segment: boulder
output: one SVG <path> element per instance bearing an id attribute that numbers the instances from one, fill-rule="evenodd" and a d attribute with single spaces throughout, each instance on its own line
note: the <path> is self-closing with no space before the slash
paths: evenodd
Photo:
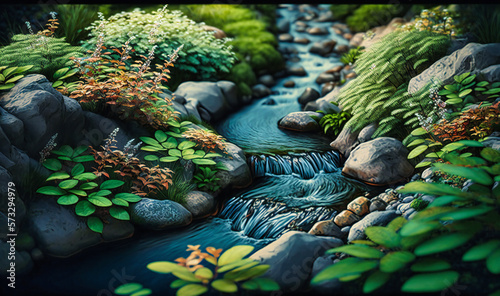
<path id="1" fill-rule="evenodd" d="M 172 101 L 172 106 L 174 110 L 175 111 L 179 112 L 178 117 L 179 115 L 182 119 L 184 116 L 184 118 L 188 116 L 189 113 L 188 112 L 184 105 L 179 103 L 175 101 Z"/>
<path id="2" fill-rule="evenodd" d="M 345 33 L 342 35 L 344 39 L 349 40 L 354 37 L 353 36 L 351 33 Z"/>
<path id="3" fill-rule="evenodd" d="M 335 150 L 339 152 L 347 159 L 350 155 L 352 150 L 356 147 L 359 142 L 357 141 L 357 137 L 359 133 L 360 132 L 355 132 L 349 127 L 345 126 L 337 137 L 334 141 L 330 143 L 330 146 Z"/>
<path id="4" fill-rule="evenodd" d="M 227 36 L 224 31 L 216 27 L 206 25 L 202 25 L 204 26 L 200 27 L 206 31 L 213 32 L 215 38 L 218 39 L 222 39 L 227 37 Z"/>
<path id="5" fill-rule="evenodd" d="M 360 221 L 354 224 L 351 228 L 348 237 L 348 242 L 356 240 L 364 239 L 365 237 L 364 231 L 367 227 L 372 226 L 384 226 L 397 217 L 396 211 L 392 210 L 393 211 L 381 211 L 373 212 L 367 215 Z"/>
<path id="6" fill-rule="evenodd" d="M 108 222 L 103 229 L 102 235 L 103 241 L 109 242 L 123 239 L 128 238 L 133 236 L 134 232 L 134 227 L 132 223 L 128 221 L 124 221 L 115 219 L 109 219 Z"/>
<path id="7" fill-rule="evenodd" d="M 500 137 L 495 137 L 489 136 L 490 137 L 486 137 L 488 138 L 481 143 L 486 147 L 489 147 L 496 150 L 500 151 Z"/>
<path id="8" fill-rule="evenodd" d="M 187 210 L 192 214 L 193 218 L 200 218 L 205 217 L 213 213 L 215 205 L 215 201 L 213 196 L 205 192 L 197 191 L 192 191 L 187 194 L 184 205 Z"/>
<path id="9" fill-rule="evenodd" d="M 317 77 L 315 81 L 317 84 L 321 84 L 329 82 L 339 81 L 340 79 L 340 74 L 336 73 L 329 73 L 326 72 L 322 73 Z"/>
<path id="10" fill-rule="evenodd" d="M 272 94 L 272 91 L 266 86 L 262 84 L 257 84 L 252 87 L 252 96 L 256 98 L 262 98 L 268 96 Z"/>
<path id="11" fill-rule="evenodd" d="M 287 80 L 289 81 L 285 81 L 283 85 L 284 87 L 289 88 L 293 88 L 295 86 L 295 82 L 292 80 Z"/>
<path id="12" fill-rule="evenodd" d="M 186 103 L 184 106 L 189 115 L 191 115 L 195 117 L 200 121 L 201 121 L 201 117 L 198 110 L 199 105 L 199 101 L 195 99 L 191 98 L 190 99 L 186 99 L 187 102 Z"/>
<path id="13" fill-rule="evenodd" d="M 350 49 L 348 45 L 342 44 L 338 44 L 335 48 L 335 52 L 339 53 L 337 54 L 342 54 L 347 53 Z"/>
<path id="14" fill-rule="evenodd" d="M 222 157 L 216 157 L 214 160 L 224 165 L 228 170 L 222 170 L 217 173 L 216 177 L 220 178 L 219 183 L 222 189 L 230 186 L 233 188 L 244 188 L 251 184 L 252 180 L 251 172 L 249 167 L 246 161 L 246 158 L 243 150 L 234 144 L 230 143 L 226 143 L 226 150 L 229 155 Z"/>
<path id="15" fill-rule="evenodd" d="M 308 103 L 309 102 L 314 101 L 320 97 L 320 96 L 319 92 L 312 88 L 309 87 L 304 90 L 304 91 L 298 99 L 298 102 L 302 105 L 304 105 Z"/>
<path id="16" fill-rule="evenodd" d="M 340 228 L 351 225 L 355 223 L 360 220 L 360 217 L 349 210 L 344 210 L 336 216 L 335 215 L 334 221 Z"/>
<path id="17" fill-rule="evenodd" d="M 339 238 L 341 238 L 343 235 L 340 228 L 335 224 L 333 220 L 327 220 L 323 221 L 320 221 L 313 225 L 313 226 L 308 233 L 310 234 L 324 236 L 331 236 Z"/>
<path id="18" fill-rule="evenodd" d="M 317 105 L 319 109 L 314 110 L 314 111 L 319 110 L 321 110 L 326 113 L 340 113 L 341 111 L 340 107 L 331 103 L 337 103 L 338 99 L 338 95 L 340 91 L 341 87 L 337 86 L 335 86 L 332 90 L 322 97 L 316 100 Z M 328 84 L 327 82 L 325 85 Z"/>
<path id="19" fill-rule="evenodd" d="M 191 223 L 192 219 L 191 213 L 178 203 L 170 200 L 156 200 L 147 198 L 143 198 L 141 201 L 131 206 L 131 221 L 136 225 L 149 229 L 160 230 L 179 227 L 187 225 Z"/>
<path id="20" fill-rule="evenodd" d="M 294 43 L 302 44 L 306 44 L 310 43 L 310 40 L 308 38 L 302 37 L 303 38 L 299 37 L 295 37 L 294 39 Z"/>
<path id="21" fill-rule="evenodd" d="M 280 120 L 278 124 L 280 128 L 294 131 L 305 132 L 309 132 L 316 131 L 320 130 L 320 126 L 317 121 L 310 117 L 319 115 L 317 112 L 307 111 L 304 112 L 293 112 L 287 115 Z"/>
<path id="22" fill-rule="evenodd" d="M 287 67 L 287 71 L 288 75 L 293 76 L 307 76 L 307 72 L 305 70 L 302 66 L 293 66 L 291 67 Z"/>
<path id="23" fill-rule="evenodd" d="M 401 142 L 393 138 L 387 137 L 381 137 L 361 144 L 351 152 L 342 170 L 343 174 L 350 176 L 362 181 L 380 185 L 385 184 L 393 184 L 403 180 L 411 176 L 414 168 L 407 160 L 408 151 Z"/>
<path id="24" fill-rule="evenodd" d="M 336 66 L 326 71 L 328 73 L 340 73 L 340 71 L 345 67 L 341 65 L 338 66 Z"/>
<path id="25" fill-rule="evenodd" d="M 375 198 L 371 200 L 371 203 L 369 208 L 370 212 L 381 211 L 385 210 L 388 204 L 382 200 L 378 198 Z"/>
<path id="26" fill-rule="evenodd" d="M 480 71 L 481 74 L 483 79 L 487 81 L 496 82 L 500 81 L 500 65 L 496 64 L 498 65 L 493 65 L 485 68 Z"/>
<path id="27" fill-rule="evenodd" d="M 238 108 L 242 105 L 238 98 L 238 89 L 235 83 L 231 81 L 223 80 L 215 82 L 217 85 L 221 90 L 227 103 L 228 103 L 230 107 L 234 108 Z"/>
<path id="28" fill-rule="evenodd" d="M 359 32 L 360 33 L 356 33 L 350 40 L 349 43 L 350 46 L 355 47 L 361 46 L 361 44 L 363 41 L 365 33 Z"/>
<path id="29" fill-rule="evenodd" d="M 13 115 L 9 113 L 0 107 L 0 128 L 1 128 L 12 145 L 14 145 L 18 147 L 22 147 L 24 139 L 24 125 L 22 121 Z M 2 143 L 6 144 L 3 140 Z"/>
<path id="30" fill-rule="evenodd" d="M 378 125 L 377 123 L 373 123 L 363 128 L 360 132 L 358 136 L 358 141 L 361 143 L 367 142 L 367 141 L 371 140 L 372 137 L 378 127 Z"/>
<path id="31" fill-rule="evenodd" d="M 337 291 L 339 295 L 345 294 L 341 292 L 342 282 L 337 279 L 333 279 L 331 280 L 325 281 L 316 285 L 312 286 L 315 296 L 318 292 L 319 295 L 335 295 Z M 314 261 L 313 268 L 311 274 L 311 278 L 315 277 L 319 273 L 326 268 L 334 264 L 338 259 L 333 255 L 324 255 L 319 257 Z"/>
<path id="32" fill-rule="evenodd" d="M 315 42 L 313 43 L 309 50 L 309 52 L 320 55 L 325 56 L 333 52 L 334 48 L 337 43 L 336 41 L 332 40 L 327 40 L 320 42 L 321 41 Z"/>
<path id="33" fill-rule="evenodd" d="M 479 73 L 490 66 L 500 64 L 500 43 L 482 44 L 474 43 L 470 43 L 461 49 L 457 50 L 451 54 L 442 58 L 417 76 L 411 79 L 408 88 L 408 93 L 413 94 L 424 87 L 433 79 L 439 81 L 443 85 L 449 84 L 454 82 L 454 76 L 469 72 L 473 74 Z"/>
<path id="34" fill-rule="evenodd" d="M 274 86 L 276 83 L 272 75 L 266 74 L 268 75 L 264 75 L 258 78 L 260 83 L 266 85 L 264 86 L 270 87 Z"/>
<path id="35" fill-rule="evenodd" d="M 308 283 L 315 259 L 324 254 L 326 250 L 343 245 L 342 240 L 335 238 L 314 236 L 303 232 L 295 231 L 291 231 L 286 233 L 277 240 L 250 256 L 250 258 L 257 260 L 263 264 L 269 264 L 270 268 L 263 276 L 272 279 L 278 283 L 282 291 L 286 293 L 296 291 Z"/>
<path id="36" fill-rule="evenodd" d="M 347 209 L 359 216 L 363 216 L 369 212 L 369 208 L 370 202 L 366 197 L 360 196 L 355 199 L 348 204 Z"/>
<path id="37" fill-rule="evenodd" d="M 290 21 L 284 18 L 282 19 L 280 19 L 277 23 L 277 28 L 279 33 L 288 33 L 290 29 Z"/>

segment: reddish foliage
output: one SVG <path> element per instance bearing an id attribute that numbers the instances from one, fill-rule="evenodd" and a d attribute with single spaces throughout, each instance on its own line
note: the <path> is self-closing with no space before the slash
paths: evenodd
<path id="1" fill-rule="evenodd" d="M 201 129 L 190 129 L 183 133 L 184 137 L 196 143 L 198 147 L 208 152 L 214 153 L 221 152 L 227 154 L 226 147 L 226 143 L 224 137 L 217 135 L 209 130 Z"/>

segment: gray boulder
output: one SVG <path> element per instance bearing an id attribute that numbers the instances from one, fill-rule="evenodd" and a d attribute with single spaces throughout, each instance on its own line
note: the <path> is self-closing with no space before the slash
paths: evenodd
<path id="1" fill-rule="evenodd" d="M 233 188 L 244 188 L 251 184 L 252 180 L 251 172 L 249 167 L 246 161 L 246 158 L 243 150 L 234 144 L 230 143 L 227 143 L 226 150 L 228 152 L 227 156 L 214 158 L 214 160 L 224 165 L 228 169 L 219 171 L 216 175 L 220 179 L 219 184 L 221 188 L 225 188 L 230 186 Z"/>
<path id="2" fill-rule="evenodd" d="M 333 52 L 334 48 L 337 43 L 335 40 L 327 40 L 320 42 L 321 41 L 315 42 L 313 43 L 309 50 L 309 52 L 320 55 L 325 56 Z"/>
<path id="3" fill-rule="evenodd" d="M 297 231 L 290 231 L 285 234 L 275 241 L 253 254 L 250 258 L 258 260 L 263 264 L 270 264 L 270 269 L 263 275 L 274 280 L 279 284 L 282 292 L 293 292 L 298 290 L 307 283 L 312 271 L 314 262 L 318 257 L 323 255 L 326 250 L 343 245 L 342 240 L 328 237 L 320 237 Z"/>
<path id="4" fill-rule="evenodd" d="M 357 141 L 357 137 L 359 133 L 354 131 L 349 127 L 345 126 L 337 137 L 334 141 L 330 143 L 330 146 L 335 150 L 339 152 L 346 158 L 350 157 L 351 151 L 360 143 Z"/>
<path id="5" fill-rule="evenodd" d="M 192 214 L 193 218 L 200 218 L 205 217 L 213 213 L 215 204 L 215 201 L 213 196 L 205 192 L 197 191 L 192 191 L 187 194 L 184 205 L 187 210 Z"/>
<path id="6" fill-rule="evenodd" d="M 500 43 L 482 44 L 474 43 L 470 43 L 461 49 L 457 50 L 451 54 L 440 59 L 419 75 L 411 79 L 408 88 L 408 93 L 413 94 L 427 85 L 433 79 L 439 81 L 444 85 L 452 83 L 454 80 L 454 76 L 469 72 L 473 74 L 479 73 L 490 66 L 500 64 Z"/>
<path id="7" fill-rule="evenodd" d="M 24 139 L 24 125 L 22 121 L 13 115 L 9 113 L 0 107 L 0 126 L 5 134 L 8 138 L 11 144 L 20 147 L 22 147 Z M 5 145 L 7 144 L 2 141 Z"/>
<path id="8" fill-rule="evenodd" d="M 367 227 L 374 226 L 384 226 L 397 217 L 396 211 L 392 210 L 390 211 L 379 211 L 373 212 L 367 215 L 361 220 L 353 225 L 352 226 L 349 232 L 348 238 L 348 242 L 356 240 L 364 239 L 365 237 L 364 231 Z"/>
<path id="9" fill-rule="evenodd" d="M 298 99 L 298 102 L 302 105 L 304 105 L 310 102 L 314 101 L 320 97 L 320 96 L 319 92 L 312 88 L 309 87 L 304 90 L 304 91 Z"/>
<path id="10" fill-rule="evenodd" d="M 361 143 L 367 142 L 367 141 L 371 140 L 372 137 L 378 127 L 378 125 L 377 123 L 373 123 L 363 128 L 360 132 L 358 136 L 358 141 Z"/>
<path id="11" fill-rule="evenodd" d="M 351 152 L 342 170 L 342 173 L 362 181 L 377 184 L 392 184 L 403 180 L 411 176 L 414 168 L 407 160 L 408 151 L 401 142 L 396 139 L 388 137 L 381 137 L 361 144 Z"/>
<path id="12" fill-rule="evenodd" d="M 262 84 L 257 84 L 252 87 L 252 96 L 256 98 L 262 98 L 268 96 L 272 94 L 272 91 L 266 86 Z"/>
<path id="13" fill-rule="evenodd" d="M 497 82 L 500 81 L 500 65 L 492 65 L 480 71 L 481 74 L 484 80 L 493 82 Z"/>
<path id="14" fill-rule="evenodd" d="M 170 200 L 156 200 L 147 198 L 143 198 L 141 201 L 131 206 L 131 219 L 134 224 L 148 229 L 159 230 L 184 226 L 190 224 L 192 217 L 191 213 L 178 203 Z"/>
<path id="15" fill-rule="evenodd" d="M 188 115 L 191 115 L 195 117 L 200 121 L 201 121 L 201 117 L 198 110 L 199 105 L 199 101 L 195 99 L 189 98 L 191 99 L 186 99 L 187 103 L 183 106 L 185 107 L 187 112 L 188 112 Z"/>
<path id="16" fill-rule="evenodd" d="M 217 85 L 221 90 L 225 98 L 227 103 L 233 108 L 237 108 L 240 107 L 241 103 L 238 98 L 238 89 L 235 83 L 230 81 L 224 80 L 220 80 L 222 81 L 217 81 Z"/>
<path id="17" fill-rule="evenodd" d="M 287 67 L 286 72 L 287 70 L 288 75 L 295 76 L 307 76 L 307 73 L 303 67 L 299 66 L 294 66 L 290 67 Z"/>
<path id="18" fill-rule="evenodd" d="M 305 132 L 311 132 L 320 130 L 320 126 L 317 121 L 312 118 L 311 116 L 319 117 L 320 113 L 309 111 L 303 112 L 294 112 L 290 113 L 281 119 L 278 123 L 280 128 L 294 131 Z"/>

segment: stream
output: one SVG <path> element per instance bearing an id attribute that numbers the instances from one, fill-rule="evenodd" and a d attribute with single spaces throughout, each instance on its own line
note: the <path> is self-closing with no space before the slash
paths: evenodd
<path id="1" fill-rule="evenodd" d="M 326 58 L 307 52 L 312 43 L 325 39 L 325 37 L 296 32 L 294 22 L 300 11 L 281 7 L 277 10 L 281 16 L 291 21 L 290 34 L 312 40 L 310 44 L 280 43 L 280 47 L 296 47 L 300 61 L 294 62 L 294 66 L 303 66 L 309 74 L 304 77 L 287 77 L 278 79 L 272 95 L 258 100 L 229 116 L 217 126 L 218 131 L 231 142 L 241 147 L 249 154 L 248 161 L 255 178 L 251 187 L 224 197 L 226 201 L 223 208 L 216 217 L 196 221 L 187 227 L 159 232 L 139 231 L 132 238 L 91 248 L 67 259 L 48 259 L 38 263 L 29 277 L 18 279 L 19 293 L 33 295 L 111 295 L 114 288 L 125 282 L 138 282 L 153 290 L 153 295 L 175 295 L 175 290 L 168 288 L 173 276 L 154 273 L 146 268 L 147 264 L 154 261 L 172 260 L 187 256 L 187 245 L 200 245 L 203 249 L 209 246 L 226 249 L 236 245 L 253 245 L 257 251 L 290 230 L 307 230 L 317 221 L 334 218 L 345 202 L 355 194 L 367 189 L 360 183 L 341 176 L 341 161 L 338 154 L 330 150 L 329 144 L 331 140 L 320 134 L 309 134 L 282 130 L 278 128 L 277 121 L 288 113 L 302 110 L 297 100 L 306 87 L 320 88 L 314 80 L 320 73 L 342 64 L 336 56 Z M 335 34 L 331 28 L 332 22 L 317 23 L 312 21 L 308 25 L 329 28 L 331 38 L 342 44 L 348 44 L 347 40 Z M 283 82 L 292 78 L 297 85 L 293 88 L 284 88 Z M 278 103 L 274 105 L 262 104 L 270 97 Z M 284 155 L 272 155 L 276 150 L 284 151 Z M 320 5 L 324 10 L 329 6 Z"/>

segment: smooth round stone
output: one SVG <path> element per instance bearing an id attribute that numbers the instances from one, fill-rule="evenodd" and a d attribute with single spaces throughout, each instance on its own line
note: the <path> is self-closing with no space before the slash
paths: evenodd
<path id="1" fill-rule="evenodd" d="M 428 168 L 426 169 L 422 172 L 421 177 L 423 179 L 427 179 L 431 178 L 434 174 L 434 173 L 431 168 Z"/>
<path id="2" fill-rule="evenodd" d="M 409 217 L 414 213 L 416 213 L 416 210 L 414 208 L 410 208 L 403 213 L 403 217 L 408 220 L 409 220 Z"/>
<path id="3" fill-rule="evenodd" d="M 408 196 L 406 197 L 401 201 L 404 203 L 409 203 L 413 201 L 414 199 L 414 197 L 412 196 Z"/>
<path id="4" fill-rule="evenodd" d="M 423 195 L 421 198 L 421 199 L 430 203 L 432 203 L 435 199 L 436 197 L 429 195 Z"/>
<path id="5" fill-rule="evenodd" d="M 293 80 L 289 80 L 285 82 L 284 83 L 284 87 L 289 88 L 293 88 L 295 86 L 295 82 Z"/>

